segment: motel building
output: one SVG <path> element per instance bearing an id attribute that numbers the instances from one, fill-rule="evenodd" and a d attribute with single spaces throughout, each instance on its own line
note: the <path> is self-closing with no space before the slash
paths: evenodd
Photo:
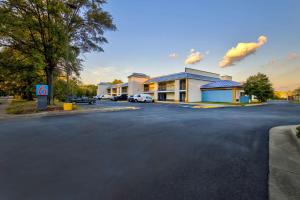
<path id="1" fill-rule="evenodd" d="M 244 92 L 241 83 L 233 81 L 231 76 L 222 76 L 219 74 L 189 68 L 185 68 L 185 72 L 176 73 L 152 78 L 145 74 L 141 73 L 134 73 L 128 76 L 128 83 L 112 85 L 108 83 L 104 82 L 99 83 L 98 86 L 97 95 L 110 95 L 114 96 L 124 94 L 131 95 L 140 94 L 142 93 L 151 95 L 155 101 L 193 102 L 226 102 L 231 103 L 248 102 L 248 97 L 244 96 Z"/>

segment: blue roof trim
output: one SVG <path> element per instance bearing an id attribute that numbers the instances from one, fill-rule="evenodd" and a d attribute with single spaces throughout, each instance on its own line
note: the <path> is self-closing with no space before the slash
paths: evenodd
<path id="1" fill-rule="evenodd" d="M 227 80 L 219 80 L 221 81 L 217 81 L 212 83 L 206 84 L 201 86 L 201 89 L 219 88 L 226 88 L 237 87 L 241 87 L 242 85 L 241 83 L 233 81 Z"/>
<path id="2" fill-rule="evenodd" d="M 128 83 L 125 83 L 120 86 L 124 87 L 127 87 L 128 85 Z"/>
<path id="3" fill-rule="evenodd" d="M 171 75 L 162 76 L 150 79 L 144 83 L 158 82 L 162 82 L 174 80 L 183 79 L 187 78 L 200 80 L 207 81 L 218 81 L 221 79 L 217 78 L 211 77 L 195 74 L 193 74 L 185 72 L 179 72 L 181 73 L 169 74 Z"/>

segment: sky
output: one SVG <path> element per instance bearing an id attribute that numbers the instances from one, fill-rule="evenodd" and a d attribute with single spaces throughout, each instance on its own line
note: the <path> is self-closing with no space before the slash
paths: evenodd
<path id="1" fill-rule="evenodd" d="M 183 1 L 171 0 L 108 0 L 103 9 L 111 14 L 118 31 L 110 32 L 105 32 L 104 36 L 108 39 L 109 43 L 103 45 L 104 52 L 93 52 L 82 55 L 84 69 L 81 74 L 82 83 L 94 84 L 115 79 L 120 79 L 126 82 L 127 76 L 134 72 L 144 73 L 152 77 L 184 71 L 184 67 L 188 67 L 206 71 L 218 73 L 222 75 L 231 75 L 235 81 L 244 81 L 250 76 L 260 72 L 268 75 L 275 89 L 285 91 L 294 89 L 300 86 L 300 0 L 294 0 L 208 0 L 204 1 L 198 0 L 187 0 Z"/>

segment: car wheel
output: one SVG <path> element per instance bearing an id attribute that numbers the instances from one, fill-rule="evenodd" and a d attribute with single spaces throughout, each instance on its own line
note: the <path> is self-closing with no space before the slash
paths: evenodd
<path id="1" fill-rule="evenodd" d="M 136 99 L 133 101 L 138 102 L 138 100 Z"/>

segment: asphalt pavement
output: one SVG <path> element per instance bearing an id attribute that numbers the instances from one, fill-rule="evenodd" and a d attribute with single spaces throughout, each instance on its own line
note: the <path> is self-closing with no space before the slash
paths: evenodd
<path id="1" fill-rule="evenodd" d="M 7 200 L 54 200 L 128 200 L 193 200 L 197 199 L 264 200 L 268 198 L 268 132 L 271 127 L 282 125 L 300 124 L 300 104 L 274 103 L 268 105 L 249 107 L 238 107 L 207 109 L 198 109 L 183 105 L 155 104 L 133 104 L 142 108 L 138 110 L 103 113 L 76 114 L 67 116 L 63 116 L 0 120 L 0 199 Z M 100 102 L 95 106 L 133 105 L 126 102 Z"/>

